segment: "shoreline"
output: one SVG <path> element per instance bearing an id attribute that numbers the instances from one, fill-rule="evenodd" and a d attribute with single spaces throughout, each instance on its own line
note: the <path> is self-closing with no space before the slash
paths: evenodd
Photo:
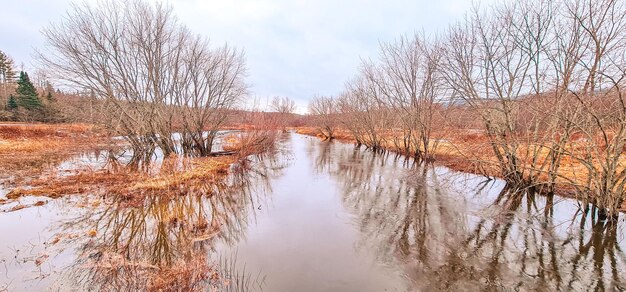
<path id="1" fill-rule="evenodd" d="M 434 165 L 446 167 L 452 170 L 465 173 L 483 176 L 495 179 L 502 179 L 498 174 L 481 172 L 478 168 L 468 167 L 473 163 L 470 161 L 468 162 L 461 157 L 450 154 L 443 154 L 435 152 L 433 161 L 432 162 Z M 576 194 L 576 190 L 561 183 L 557 183 L 553 194 L 561 197 L 576 200 L 582 203 Z M 303 135 L 324 139 L 313 127 L 292 127 L 291 129 L 297 133 Z M 343 135 L 338 135 L 332 139 L 345 143 L 356 144 L 356 140 L 349 135 L 344 133 Z M 406 153 L 403 153 L 395 150 L 388 147 L 384 147 L 383 150 L 407 157 Z M 626 201 L 623 201 L 619 213 L 626 213 Z M 545 192 L 537 191 L 536 193 L 543 196 L 548 196 L 549 194 Z"/>

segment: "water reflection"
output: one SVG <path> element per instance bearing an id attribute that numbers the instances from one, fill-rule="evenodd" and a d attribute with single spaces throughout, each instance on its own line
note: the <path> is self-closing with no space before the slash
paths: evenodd
<path id="1" fill-rule="evenodd" d="M 624 229 L 619 225 L 583 215 L 575 201 L 556 197 L 545 197 L 527 193 L 513 192 L 497 180 L 484 180 L 476 176 L 454 173 L 443 168 L 423 167 L 415 164 L 412 160 L 386 153 L 363 151 L 341 143 L 320 143 L 310 143 L 307 150 L 315 157 L 313 167 L 317 173 L 327 173 L 338 183 L 344 206 L 356 215 L 356 224 L 362 234 L 359 244 L 363 249 L 376 251 L 378 260 L 390 266 L 399 266 L 415 288 L 429 290 L 626 290 L 624 242 Z"/>
<path id="2" fill-rule="evenodd" d="M 105 199 L 102 207 L 64 224 L 65 231 L 76 233 L 82 230 L 92 236 L 89 240 L 79 239 L 73 243 L 79 247 L 76 252 L 78 259 L 56 284 L 60 290 L 67 285 L 89 290 L 193 290 L 215 289 L 232 291 L 245 290 L 263 285 L 258 275 L 249 275 L 234 269 L 235 256 L 218 255 L 214 247 L 216 242 L 232 244 L 245 238 L 246 229 L 253 221 L 256 208 L 267 199 L 265 195 L 271 191 L 271 181 L 281 175 L 284 165 L 275 153 L 252 157 L 233 167 L 230 175 L 204 183 L 180 186 L 169 192 L 146 196 L 142 203 L 129 205 L 123 195 Z"/>
<path id="3" fill-rule="evenodd" d="M 625 290 L 624 227 L 582 214 L 575 200 L 512 192 L 500 181 L 451 172 L 444 168 L 419 166 L 413 160 L 387 153 L 375 153 L 340 143 L 330 143 L 293 135 L 290 140 L 279 143 L 293 150 L 287 160 L 284 154 L 256 156 L 232 169 L 231 175 L 208 181 L 196 180 L 178 184 L 138 202 L 129 202 L 128 196 L 110 194 L 92 199 L 102 203 L 86 210 L 64 201 L 53 201 L 40 209 L 76 217 L 62 224 L 63 239 L 55 245 L 45 245 L 42 253 L 49 253 L 50 271 L 68 266 L 49 288 L 49 282 L 40 284 L 52 290 L 212 290 L 320 291 L 512 290 Z M 1 225 L 12 227 L 5 234 L 30 234 L 21 241 L 6 238 L 7 246 L 25 247 L 34 236 L 31 230 L 42 222 L 56 222 L 55 216 L 35 217 L 35 208 L 14 212 Z M 159 172 L 185 169 L 185 160 L 168 160 L 157 167 Z M 10 270 L 22 268 L 5 251 L 7 261 Z M 29 286 L 17 280 L 9 289 Z M 66 248 L 55 256 L 51 246 Z M 7 283 L 16 278 L 7 274 Z M 100 158 L 109 151 L 93 155 Z M 51 230 L 60 231 L 55 224 Z"/>

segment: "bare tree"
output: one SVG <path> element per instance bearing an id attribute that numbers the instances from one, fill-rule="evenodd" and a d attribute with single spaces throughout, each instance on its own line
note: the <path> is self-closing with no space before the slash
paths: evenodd
<path id="1" fill-rule="evenodd" d="M 402 142 L 395 141 L 395 146 L 407 154 L 412 154 L 419 159 L 430 160 L 438 142 L 431 138 L 435 126 L 433 122 L 438 103 L 443 99 L 445 89 L 438 70 L 440 55 L 439 45 L 429 43 L 424 36 L 416 34 L 411 38 L 404 37 L 394 43 L 381 45 L 381 52 L 380 65 L 364 65 L 361 73 L 377 87 L 378 95 L 370 96 L 387 107 L 394 109 L 395 113 L 401 115 Z"/>
<path id="2" fill-rule="evenodd" d="M 124 136 L 131 144 L 136 155 L 152 153 L 156 146 L 166 153 L 189 153 L 209 155 L 217 129 L 225 119 L 225 113 L 247 91 L 243 79 L 246 71 L 242 53 L 227 46 L 212 50 L 203 38 L 195 36 L 177 21 L 171 9 L 157 3 L 150 3 L 138 0 L 129 2 L 111 1 L 100 2 L 94 6 L 87 4 L 75 5 L 64 21 L 51 25 L 44 30 L 50 52 L 40 55 L 42 63 L 71 84 L 94 92 L 97 97 L 105 101 L 105 110 L 108 115 L 104 123 L 112 132 Z M 171 133 L 180 129 L 182 138 L 181 147 L 177 147 L 175 138 Z"/>
<path id="3" fill-rule="evenodd" d="M 2 84 L 2 99 L 0 99 L 0 104 L 1 102 L 3 107 L 6 106 L 7 99 L 9 95 L 9 83 L 12 82 L 15 77 L 14 62 L 11 57 L 4 52 L 0 51 L 0 81 Z"/>
<path id="4" fill-rule="evenodd" d="M 581 118 L 571 122 L 576 124 L 580 139 L 574 143 L 567 153 L 586 168 L 586 174 L 575 174 L 574 180 L 570 180 L 584 196 L 580 198 L 597 208 L 601 217 L 615 218 L 626 196 L 626 166 L 622 158 L 626 145 L 626 99 L 623 88 L 626 78 L 626 59 L 625 55 L 626 29 L 626 5 L 623 1 L 609 0 L 596 1 L 586 0 L 566 2 L 565 17 L 572 20 L 579 29 L 580 33 L 578 39 L 580 56 L 576 65 L 575 73 L 580 82 L 570 87 L 570 93 L 574 96 L 573 100 L 581 110 Z"/>
<path id="5" fill-rule="evenodd" d="M 270 111 L 277 113 L 277 121 L 278 125 L 282 128 L 283 132 L 286 132 L 286 129 L 293 117 L 292 114 L 296 111 L 296 106 L 294 101 L 288 97 L 283 97 L 275 96 L 272 100 L 270 104 Z"/>
<path id="6" fill-rule="evenodd" d="M 182 118 L 182 148 L 187 152 L 195 152 L 202 156 L 209 155 L 212 151 L 213 141 L 221 126 L 225 123 L 229 113 L 246 93 L 247 87 L 243 80 L 245 73 L 243 54 L 230 47 L 226 46 L 213 51 L 209 49 L 207 44 L 198 39 L 195 43 L 200 47 L 190 48 L 182 61 L 183 65 L 182 72 L 186 72 L 184 77 L 176 87 L 174 94 L 175 115 L 168 117 L 173 121 L 177 115 Z"/>
<path id="7" fill-rule="evenodd" d="M 295 102 L 288 97 L 279 97 L 277 96 L 272 99 L 270 106 L 270 109 L 275 112 L 287 114 L 295 112 L 296 108 Z"/>
<path id="8" fill-rule="evenodd" d="M 317 96 L 312 99 L 309 105 L 309 114 L 312 115 L 319 132 L 324 138 L 329 140 L 334 138 L 335 130 L 337 126 L 337 116 L 338 112 L 336 100 L 331 97 Z"/>
<path id="9" fill-rule="evenodd" d="M 386 134 L 394 127 L 397 121 L 396 114 L 378 98 L 379 90 L 375 83 L 366 78 L 357 78 L 346 85 L 346 91 L 338 100 L 339 109 L 342 115 L 341 124 L 350 131 L 355 138 L 358 145 L 362 144 L 369 148 L 376 150 L 385 149 L 389 138 Z"/>
<path id="10" fill-rule="evenodd" d="M 541 170 L 550 160 L 537 161 L 543 150 L 538 131 L 544 121 L 532 119 L 523 124 L 519 122 L 524 105 L 523 98 L 533 95 L 538 96 L 542 91 L 545 64 L 541 62 L 542 52 L 545 47 L 547 30 L 549 26 L 551 9 L 542 1 L 539 5 L 527 3 L 516 3 L 493 8 L 486 13 L 476 11 L 464 22 L 451 29 L 448 35 L 445 62 L 442 71 L 450 87 L 470 108 L 478 113 L 483 123 L 485 133 L 496 160 L 492 167 L 497 168 L 500 176 L 510 183 L 520 188 L 536 187 Z"/>
<path id="11" fill-rule="evenodd" d="M 621 157 L 626 141 L 624 125 L 626 120 L 622 86 L 625 76 L 624 41 L 626 37 L 626 7 L 623 1 L 602 1 L 581 0 L 577 1 L 523 1 L 489 8 L 485 13 L 476 11 L 464 22 L 452 28 L 448 34 L 442 73 L 451 88 L 471 110 L 479 114 L 495 161 L 486 159 L 482 162 L 500 170 L 498 175 L 517 188 L 553 191 L 558 182 L 574 186 L 583 202 L 590 203 L 606 217 L 615 213 L 623 202 L 626 173 Z M 564 157 L 588 170 L 583 175 L 570 161 L 567 170 L 562 170 Z"/>

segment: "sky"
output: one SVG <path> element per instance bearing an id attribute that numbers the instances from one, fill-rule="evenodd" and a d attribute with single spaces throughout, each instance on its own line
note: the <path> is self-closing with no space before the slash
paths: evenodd
<path id="1" fill-rule="evenodd" d="M 316 95 L 335 95 L 341 92 L 345 83 L 356 75 L 362 59 L 376 59 L 380 42 L 391 42 L 404 35 L 410 35 L 417 32 L 432 35 L 443 32 L 449 25 L 462 18 L 465 12 L 471 8 L 473 0 L 318 0 L 314 1 L 294 0 L 168 0 L 163 2 L 171 5 L 176 16 L 195 33 L 208 37 L 214 45 L 228 44 L 244 50 L 249 73 L 247 79 L 250 86 L 250 98 L 258 100 L 262 107 L 273 96 L 286 96 L 295 100 L 300 113 L 305 113 L 308 102 Z M 0 0 L 0 49 L 13 58 L 17 66 L 33 72 L 39 68 L 33 56 L 36 49 L 43 49 L 45 42 L 40 30 L 52 21 L 59 21 L 70 7 L 71 0 Z"/>

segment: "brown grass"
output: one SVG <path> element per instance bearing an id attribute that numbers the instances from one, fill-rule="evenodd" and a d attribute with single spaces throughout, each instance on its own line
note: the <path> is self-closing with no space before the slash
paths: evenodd
<path id="1" fill-rule="evenodd" d="M 109 141 L 104 131 L 92 125 L 80 124 L 8 124 L 3 123 L 0 126 L 0 170 L 3 174 L 0 179 L 10 176 L 22 177 L 26 175 L 40 172 L 49 165 L 54 164 L 66 159 L 71 155 L 94 149 L 100 144 Z"/>
<path id="2" fill-rule="evenodd" d="M 278 132 L 273 130 L 253 130 L 244 132 L 234 133 L 226 137 L 225 138 L 223 148 L 226 151 L 230 151 L 236 153 L 240 157 L 264 153 L 274 149 L 275 143 L 278 138 Z"/>
<path id="3" fill-rule="evenodd" d="M 115 170 L 105 169 L 95 171 L 85 170 L 72 175 L 60 177 L 53 175 L 38 178 L 31 181 L 27 188 L 17 187 L 8 193 L 6 203 L 24 196 L 42 196 L 56 198 L 66 195 L 83 194 L 116 195 L 128 201 L 128 205 L 141 204 L 147 195 L 155 194 L 164 195 L 184 195 L 189 187 L 210 184 L 222 178 L 227 174 L 231 164 L 235 162 L 237 158 L 233 156 L 207 157 L 201 158 L 184 158 L 173 156 L 164 160 L 160 167 L 159 171 L 155 174 L 144 171 L 139 171 L 125 167 L 119 168 Z"/>
<path id="4" fill-rule="evenodd" d="M 249 155 L 262 153 L 272 148 L 276 138 L 275 131 L 253 131 L 237 133 L 226 137 L 225 149 L 232 153 L 221 153 L 222 156 L 196 158 L 173 156 L 163 159 L 162 163 L 150 163 L 148 169 L 139 169 L 112 162 L 103 169 L 79 169 L 61 174 L 56 172 L 52 166 L 72 156 L 89 149 L 98 150 L 98 142 L 110 144 L 111 140 L 94 126 L 78 124 L 54 125 L 32 124 L 2 124 L 0 128 L 0 157 L 4 158 L 0 163 L 0 167 L 10 171 L 12 180 L 4 180 L 5 187 L 13 187 L 5 198 L 0 199 L 0 204 L 11 203 L 24 196 L 40 196 L 54 198 L 75 194 L 90 194 L 115 195 L 127 199 L 129 205 L 140 204 L 148 194 L 169 195 L 184 194 L 191 188 L 206 188 L 210 192 L 210 185 L 220 183 L 227 174 L 232 164 L 245 158 Z"/>
<path id="5" fill-rule="evenodd" d="M 230 130 L 249 131 L 263 129 L 264 125 L 249 124 L 239 123 L 233 123 L 233 124 L 221 127 L 220 129 L 223 130 Z"/>
<path id="6" fill-rule="evenodd" d="M 223 144 L 224 142 L 223 147 L 224 151 L 240 151 L 244 146 L 243 140 L 241 138 L 238 134 L 231 134 L 224 138 Z"/>
<path id="7" fill-rule="evenodd" d="M 349 131 L 344 129 L 339 128 L 335 130 L 333 139 L 349 143 L 356 143 L 354 137 Z M 316 127 L 293 127 L 289 130 L 295 130 L 296 133 L 321 138 L 323 139 L 324 137 Z"/>
<path id="8" fill-rule="evenodd" d="M 0 149 L 0 154 L 8 156 L 18 153 L 25 156 L 10 163 L 2 160 L 2 167 L 13 168 L 19 165 L 29 177 L 29 181 L 11 182 L 22 187 L 14 187 L 5 198 L 0 198 L 0 204 L 17 203 L 5 212 L 17 211 L 24 208 L 43 205 L 48 201 L 37 201 L 32 204 L 22 204 L 21 197 L 28 196 L 57 198 L 65 195 L 82 194 L 91 194 L 99 197 L 84 196 L 96 200 L 76 206 L 88 208 L 100 206 L 103 196 L 115 196 L 115 208 L 144 206 L 149 196 L 157 195 L 165 201 L 192 193 L 211 196 L 229 185 L 228 177 L 232 164 L 243 160 L 248 155 L 265 151 L 274 143 L 275 136 L 269 132 L 255 131 L 235 134 L 226 138 L 226 149 L 233 151 L 234 155 L 194 158 L 171 155 L 159 163 L 152 163 L 145 169 L 112 163 L 100 170 L 82 169 L 61 173 L 50 171 L 38 173 L 30 167 L 35 163 L 49 164 L 66 159 L 72 155 L 96 146 L 91 141 L 109 142 L 109 138 L 89 125 L 1 125 L 0 136 L 5 144 Z M 209 259 L 197 252 L 198 242 L 211 238 L 220 232 L 218 223 L 214 226 L 202 221 L 197 224 L 193 222 L 188 222 L 191 229 L 202 233 L 200 237 L 191 238 L 183 256 L 167 264 L 154 264 L 144 260 L 132 260 L 119 253 L 102 252 L 101 260 L 86 263 L 81 269 L 92 268 L 104 282 L 102 286 L 114 290 L 118 289 L 108 276 L 116 276 L 127 272 L 133 277 L 141 277 L 138 289 L 150 291 L 204 291 L 207 287 L 216 290 L 228 287 L 230 280 L 223 277 Z M 77 236 L 87 236 L 91 242 L 98 242 L 101 230 L 87 228 Z M 49 244 L 57 244 L 63 235 L 57 235 Z M 178 222 L 178 217 L 172 213 L 172 220 L 168 226 Z M 42 264 L 46 258 L 36 259 L 36 265 Z M 47 158 L 54 154 L 54 160 Z M 189 233 L 193 236 L 199 233 Z"/>
<path id="9" fill-rule="evenodd" d="M 497 162 L 490 147 L 488 139 L 484 135 L 479 132 L 470 132 L 462 130 L 446 130 L 445 132 L 435 133 L 434 136 L 444 140 L 439 145 L 434 154 L 436 163 L 447 167 L 457 171 L 489 176 L 494 177 L 499 177 L 499 172 L 496 166 Z M 557 186 L 558 194 L 567 197 L 576 198 L 575 190 L 570 185 L 567 180 L 583 183 L 586 178 L 584 166 L 568 157 L 564 157 L 562 161 L 559 173 L 562 178 L 557 181 Z M 398 138 L 401 133 L 395 133 L 389 130 L 386 134 L 386 142 L 384 146 L 386 150 L 406 155 L 400 149 L 396 149 L 392 142 L 394 138 Z M 356 141 L 349 131 L 342 129 L 336 129 L 337 140 L 350 143 L 356 143 Z M 299 127 L 295 129 L 297 133 L 305 135 L 323 138 L 315 127 Z M 626 211 L 626 200 L 622 205 L 621 211 Z M 626 165 L 626 157 L 622 157 L 623 162 L 622 164 Z"/>
<path id="10" fill-rule="evenodd" d="M 62 124 L 58 125 L 40 124 L 0 124 L 0 169 L 5 173 L 5 187 L 14 187 L 0 203 L 4 204 L 12 202 L 23 196 L 40 196 L 57 198 L 65 195 L 95 193 L 121 196 L 128 199 L 130 203 L 139 203 L 146 194 L 159 192 L 168 193 L 181 192 L 185 185 L 206 184 L 228 173 L 229 166 L 237 160 L 239 156 L 228 156 L 197 158 L 188 158 L 173 156 L 164 159 L 155 171 L 140 171 L 128 167 L 111 165 L 105 169 L 95 170 L 85 169 L 61 176 L 53 171 L 52 166 L 80 153 L 101 148 L 111 142 L 104 132 L 92 125 L 78 124 Z"/>

